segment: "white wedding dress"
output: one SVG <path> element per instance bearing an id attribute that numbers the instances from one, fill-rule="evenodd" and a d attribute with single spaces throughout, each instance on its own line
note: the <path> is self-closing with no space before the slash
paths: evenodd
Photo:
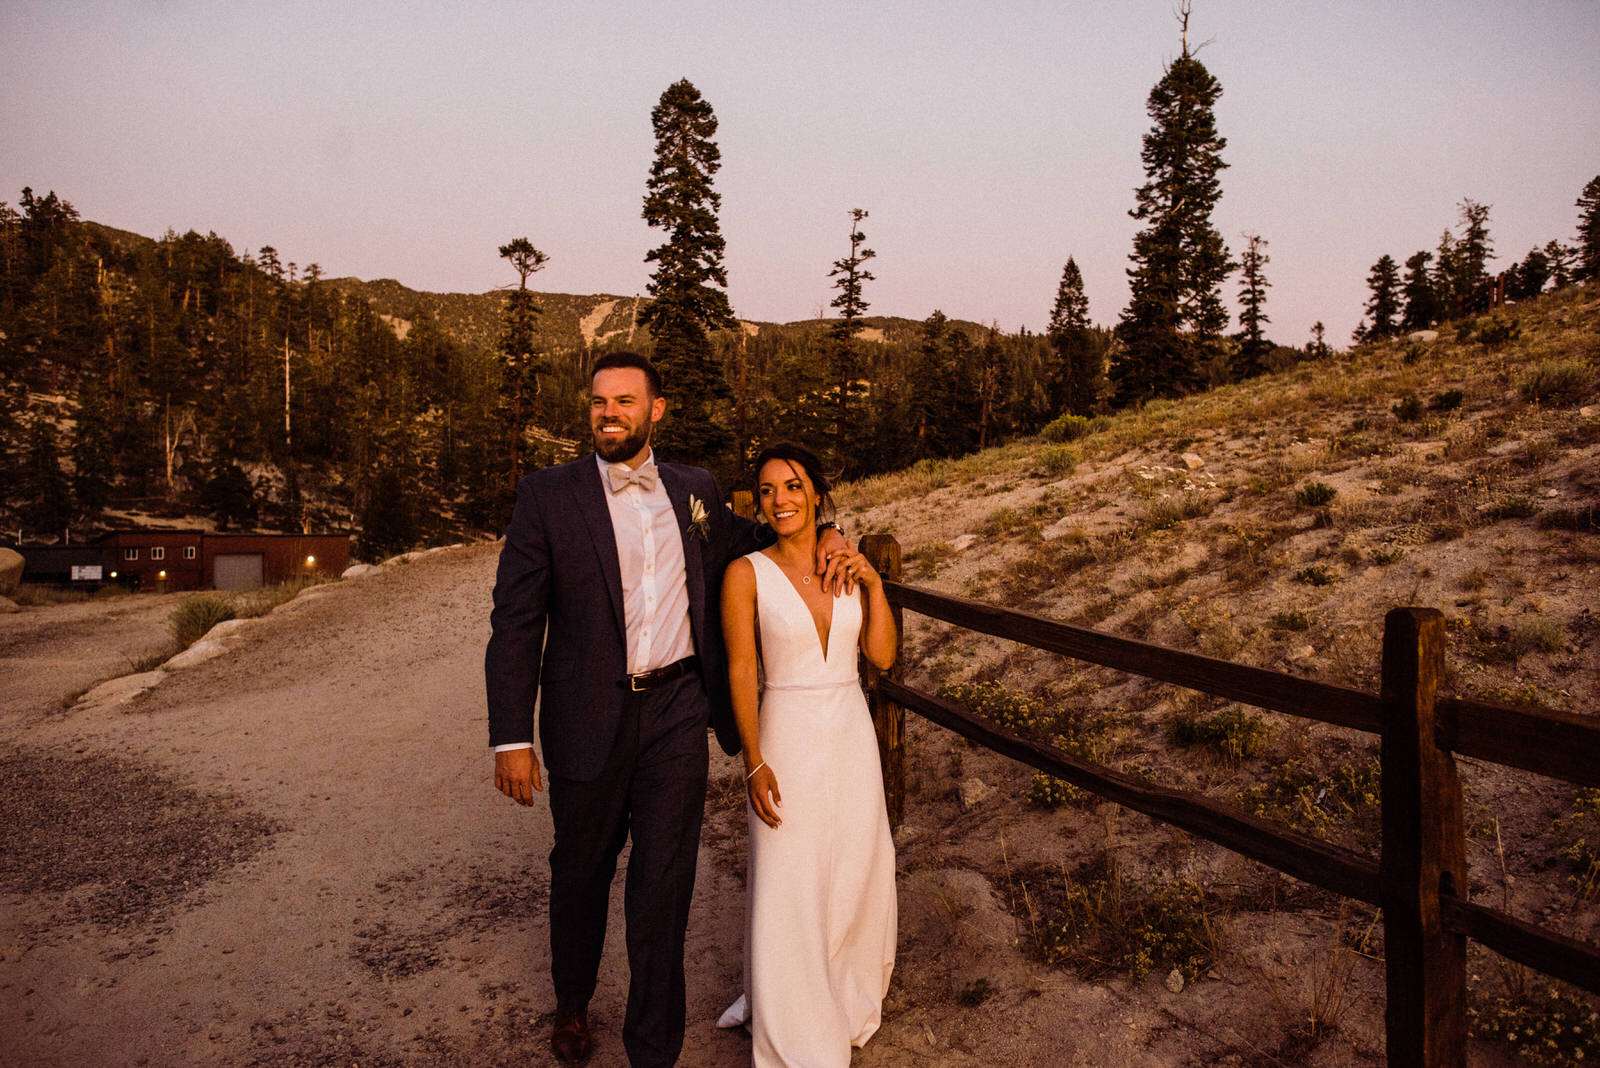
<path id="1" fill-rule="evenodd" d="M 862 1046 L 877 1029 L 894 962 L 897 916 L 894 849 L 887 817 L 875 733 L 857 673 L 858 640 L 862 621 L 861 595 L 835 597 L 826 655 L 808 607 L 777 564 L 759 552 L 749 555 L 756 573 L 758 630 L 765 681 L 759 712 L 760 751 L 777 778 L 782 825 L 773 829 L 747 809 L 750 832 L 744 994 L 722 1015 L 719 1027 L 750 1023 L 754 1064 L 763 1068 L 849 1065 L 852 1046 Z"/>

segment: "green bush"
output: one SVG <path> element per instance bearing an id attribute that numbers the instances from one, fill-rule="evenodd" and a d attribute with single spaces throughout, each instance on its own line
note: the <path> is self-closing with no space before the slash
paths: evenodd
<path id="1" fill-rule="evenodd" d="M 1505 320 L 1492 319 L 1479 328 L 1475 334 L 1475 340 L 1489 349 L 1497 349 L 1520 337 L 1520 323 L 1517 319 Z"/>
<path id="2" fill-rule="evenodd" d="M 1459 408 L 1464 401 L 1464 392 L 1458 389 L 1451 389 L 1438 394 L 1432 399 L 1430 406 L 1437 411 L 1451 411 Z"/>
<path id="3" fill-rule="evenodd" d="M 1580 998 L 1549 984 L 1541 991 L 1495 998 L 1486 1004 L 1473 1004 L 1468 1011 L 1468 1035 L 1473 1038 L 1506 1044 L 1530 1064 L 1570 1065 L 1600 1061 L 1600 1015 Z"/>
<path id="4" fill-rule="evenodd" d="M 1335 497 L 1337 493 L 1336 489 L 1324 483 L 1318 482 L 1311 482 L 1300 487 L 1296 493 L 1296 501 L 1303 506 L 1312 507 L 1322 507 L 1330 503 Z"/>
<path id="5" fill-rule="evenodd" d="M 1235 705 L 1207 717 L 1202 717 L 1192 713 L 1179 713 L 1167 722 L 1166 732 L 1170 741 L 1183 747 L 1204 746 L 1211 748 L 1236 761 L 1257 756 L 1264 750 L 1271 729 L 1263 717 Z"/>
<path id="6" fill-rule="evenodd" d="M 1594 382 L 1594 369 L 1581 359 L 1540 362 L 1527 369 L 1518 379 L 1517 390 L 1525 401 L 1558 404 L 1574 404 L 1582 400 Z"/>
<path id="7" fill-rule="evenodd" d="M 1068 782 L 1044 773 L 1038 773 L 1033 777 L 1026 798 L 1029 803 L 1042 808 L 1055 809 L 1078 800 L 1082 797 L 1082 791 Z"/>
<path id="8" fill-rule="evenodd" d="M 1307 631 L 1312 624 L 1314 618 L 1308 613 L 1300 609 L 1275 613 L 1271 618 L 1272 625 L 1279 629 L 1294 631 Z"/>
<path id="9" fill-rule="evenodd" d="M 1336 580 L 1336 576 L 1326 567 L 1322 565 L 1312 565 L 1297 571 L 1294 575 L 1294 580 L 1303 584 L 1320 587 L 1333 584 Z"/>
<path id="10" fill-rule="evenodd" d="M 1087 417 L 1070 414 L 1063 414 L 1050 422 L 1039 432 L 1045 441 L 1058 443 L 1076 440 L 1085 436 L 1092 431 L 1091 420 Z"/>
<path id="11" fill-rule="evenodd" d="M 169 629 L 175 639 L 185 648 L 197 641 L 219 623 L 236 617 L 237 613 L 233 599 L 225 595 L 210 593 L 201 593 L 184 597 L 174 609 L 169 619 Z"/>
<path id="12" fill-rule="evenodd" d="M 1072 447 L 1064 445 L 1053 445 L 1045 448 L 1039 453 L 1039 462 L 1044 471 L 1053 478 L 1061 478 L 1071 473 L 1079 462 L 1079 456 Z"/>
<path id="13" fill-rule="evenodd" d="M 1423 416 L 1425 409 L 1421 400 L 1414 394 L 1409 394 L 1392 406 L 1391 411 L 1400 422 L 1415 422 Z"/>
<path id="14" fill-rule="evenodd" d="M 1068 882 L 1059 902 L 1047 902 L 1043 922 L 1034 939 L 1040 957 L 1050 964 L 1073 963 L 1090 978 L 1120 969 L 1139 982 L 1154 968 L 1176 967 L 1188 980 L 1194 980 L 1215 961 L 1222 939 L 1211 921 L 1202 887 L 1189 880 L 1130 879 L 1114 871 L 1097 878 Z"/>

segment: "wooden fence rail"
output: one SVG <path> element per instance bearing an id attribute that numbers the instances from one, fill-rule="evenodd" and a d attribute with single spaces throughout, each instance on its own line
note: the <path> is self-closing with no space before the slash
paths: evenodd
<path id="1" fill-rule="evenodd" d="M 867 683 L 878 733 L 891 821 L 898 825 L 903 811 L 903 714 L 908 710 L 1000 753 L 1144 814 L 1203 837 L 1318 887 L 1382 908 L 1385 923 L 1388 1063 L 1433 1068 L 1464 1065 L 1466 1032 L 1466 940 L 1470 938 L 1508 958 L 1600 994 L 1600 949 L 1470 901 L 1466 864 L 1462 791 L 1453 756 L 1457 753 L 1583 785 L 1600 786 L 1600 726 L 1590 717 L 1496 705 L 1438 694 L 1444 671 L 1444 620 L 1434 609 L 1397 608 L 1386 616 L 1380 694 L 1318 682 L 1063 624 L 1040 616 L 902 584 L 900 545 L 889 535 L 867 535 L 860 546 L 886 580 L 887 596 L 898 618 L 905 609 L 967 629 L 1253 706 L 1380 735 L 1381 846 L 1378 861 L 1258 818 L 1201 795 L 1156 786 L 1009 731 L 945 699 L 905 685 L 899 659 L 891 673 L 868 672 Z"/>

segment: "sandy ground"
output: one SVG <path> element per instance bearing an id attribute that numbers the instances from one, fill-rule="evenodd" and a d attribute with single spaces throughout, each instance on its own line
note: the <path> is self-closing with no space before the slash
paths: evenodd
<path id="1" fill-rule="evenodd" d="M 63 700 L 163 647 L 171 597 L 28 610 L 0 622 L 0 1065 L 553 1064 L 545 1048 L 551 1002 L 545 915 L 549 810 L 517 807 L 492 790 L 480 673 L 496 547 L 438 551 L 370 578 L 317 588 L 231 635 L 228 655 L 176 672 L 123 707 L 63 706 Z M 1201 981 L 1171 992 L 1159 976 L 1088 980 L 1028 957 L 1016 899 L 1045 866 L 1067 864 L 1137 818 L 1100 805 L 1072 830 L 1057 816 L 996 802 L 964 810 L 954 797 L 957 780 L 982 775 L 1000 795 L 1021 796 L 1031 773 L 915 722 L 910 726 L 913 790 L 899 834 L 900 953 L 882 1027 L 854 1065 L 1344 1065 L 1381 1063 L 1382 971 L 1364 960 L 1347 979 L 1339 1040 L 1287 1059 L 1282 1037 L 1327 977 L 1327 928 L 1313 902 L 1235 918 L 1229 955 Z M 748 1063 L 749 1038 L 712 1026 L 740 984 L 744 824 L 738 767 L 713 748 L 712 784 L 689 939 L 687 1066 Z M 618 1033 L 628 977 L 620 937 L 612 936 L 593 1010 L 599 1066 L 624 1063 Z M 613 932 L 620 932 L 621 873 L 614 885 Z"/>
<path id="2" fill-rule="evenodd" d="M 0 1060 L 7 1064 L 370 1064 L 543 1063 L 550 995 L 544 914 L 548 808 L 519 809 L 491 789 L 480 670 L 495 550 L 486 546 L 439 553 L 368 579 L 318 589 L 235 633 L 230 654 L 178 673 L 119 709 L 62 709 L 62 701 L 163 646 L 171 597 L 33 609 L 1 620 L 0 799 L 4 801 L 0 871 Z M 1112 992 L 1057 973 L 1036 976 L 1010 943 L 1013 925 L 981 877 L 929 868 L 903 874 L 903 954 L 883 1029 L 854 1063 L 1180 1064 L 1121 1036 L 1157 1025 L 1160 1013 L 1131 1013 Z M 748 1059 L 748 1038 L 711 1026 L 739 985 L 743 831 L 733 764 L 718 754 L 691 928 L 687 1065 L 738 1064 Z M 592 1011 L 599 1033 L 596 1064 L 617 1064 L 627 965 L 614 937 Z M 1001 996 L 951 1016 L 949 990 L 986 974 Z"/>

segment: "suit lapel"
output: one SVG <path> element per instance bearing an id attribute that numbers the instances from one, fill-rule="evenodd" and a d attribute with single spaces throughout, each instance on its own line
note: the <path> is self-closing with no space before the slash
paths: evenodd
<path id="1" fill-rule="evenodd" d="M 611 599 L 618 634 L 626 646 L 626 628 L 623 593 L 616 537 L 606 496 L 607 491 L 596 460 L 591 456 L 575 462 L 571 468 L 578 510 L 589 528 L 607 590 Z"/>
<path id="2" fill-rule="evenodd" d="M 705 587 L 701 549 L 704 543 L 699 537 L 690 534 L 690 510 L 688 488 L 679 472 L 674 467 L 658 463 L 658 472 L 674 509 L 684 556 L 686 589 L 689 602 L 692 632 L 697 648 L 703 648 L 705 605 Z"/>

